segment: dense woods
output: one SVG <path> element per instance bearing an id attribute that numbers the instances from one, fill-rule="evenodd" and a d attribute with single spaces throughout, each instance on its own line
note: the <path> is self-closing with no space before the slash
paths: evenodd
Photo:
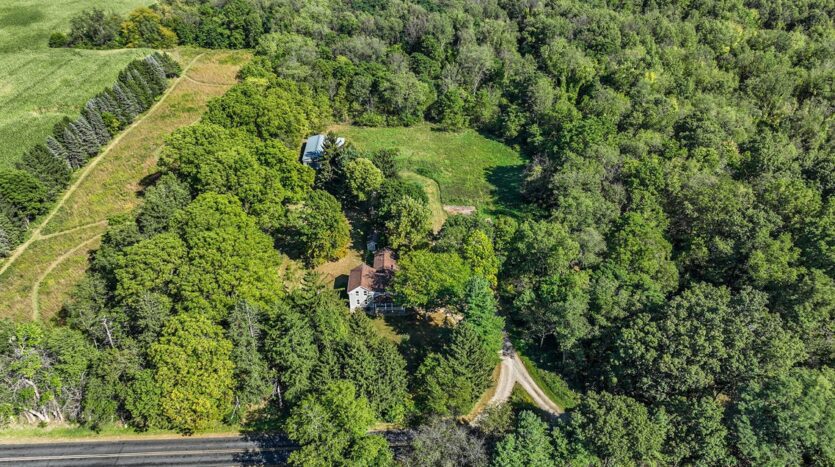
<path id="1" fill-rule="evenodd" d="M 214 47 L 255 47 L 257 57 L 241 71 L 241 83 L 215 102 L 199 124 L 174 132 L 160 159 L 161 179 L 147 191 L 142 209 L 112 223 L 87 277 L 65 309 L 62 326 L 3 324 L 3 411 L 35 419 L 70 418 L 92 426 L 117 420 L 139 427 L 169 427 L 188 432 L 255 414 L 275 421 L 304 447 L 290 458 L 297 465 L 384 465 L 393 462 L 381 438 L 365 434 L 375 420 L 419 426 L 406 465 L 524 465 L 828 465 L 835 462 L 835 374 L 832 369 L 835 352 L 835 154 L 833 4 L 825 1 L 628 2 L 534 1 L 231 1 L 223 3 L 165 1 L 151 9 L 156 32 L 173 32 L 180 43 Z M 437 235 L 431 233 L 425 192 L 400 177 L 391 151 L 367 153 L 329 137 L 318 172 L 297 163 L 301 140 L 334 120 L 373 126 L 413 125 L 426 119 L 445 132 L 471 127 L 522 150 L 529 159 L 520 191 L 526 203 L 506 216 L 451 217 Z M 378 336 L 362 313 L 351 315 L 338 295 L 319 284 L 313 272 L 293 280 L 285 268 L 291 258 L 311 267 L 340 256 L 351 235 L 346 213 L 363 217 L 401 257 L 393 287 L 400 302 L 413 310 L 444 310 L 463 319 L 435 349 L 427 349 L 413 373 L 394 344 Z M 530 412 L 506 413 L 475 434 L 434 417 L 466 414 L 490 383 L 504 329 L 582 394 L 579 405 L 560 421 L 545 420 Z M 53 176 L 34 171 L 0 174 L 0 198 L 16 203 L 0 221 L 0 247 L 18 234 L 12 227 L 37 214 L 68 175 L 47 154 L 72 167 L 90 155 L 96 133 L 69 122 L 25 159 Z M 101 47 L 130 45 L 123 20 L 113 18 L 112 38 L 93 41 L 79 19 L 67 45 Z M 105 96 L 120 112 L 99 113 L 106 133 L 132 119 L 114 89 Z M 328 430 L 312 430 L 310 419 L 327 420 Z"/>

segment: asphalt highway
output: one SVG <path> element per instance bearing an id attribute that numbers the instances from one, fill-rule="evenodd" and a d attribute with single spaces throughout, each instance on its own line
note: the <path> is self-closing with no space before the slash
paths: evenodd
<path id="1" fill-rule="evenodd" d="M 175 439 L 111 441 L 103 441 L 25 444 L 0 444 L 0 466 L 126 466 L 193 465 L 222 466 L 235 465 L 283 465 L 287 457 L 295 447 L 294 443 L 274 435 L 257 438 L 234 437 L 179 438 Z"/>

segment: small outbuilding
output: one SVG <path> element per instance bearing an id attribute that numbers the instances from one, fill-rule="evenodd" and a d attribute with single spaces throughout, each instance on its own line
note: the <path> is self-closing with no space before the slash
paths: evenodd
<path id="1" fill-rule="evenodd" d="M 323 154 L 327 135 L 323 134 L 319 134 L 308 137 L 303 147 L 301 162 L 306 165 L 318 170 L 320 160 Z M 339 137 L 336 140 L 336 146 L 341 147 L 345 142 L 345 138 Z"/>

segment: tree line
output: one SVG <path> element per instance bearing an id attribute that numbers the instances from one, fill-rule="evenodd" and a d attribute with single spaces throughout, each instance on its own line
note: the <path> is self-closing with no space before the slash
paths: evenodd
<path id="1" fill-rule="evenodd" d="M 49 47 L 67 47 L 100 49 L 129 48 L 170 48 L 179 44 L 219 49 L 239 49 L 255 47 L 272 17 L 269 4 L 247 0 L 228 0 L 217 5 L 212 1 L 183 2 L 172 0 L 165 0 L 148 7 L 139 7 L 124 16 L 95 7 L 81 12 L 71 19 L 69 33 L 54 32 L 49 39 Z"/>
<path id="2" fill-rule="evenodd" d="M 0 170 L 0 257 L 7 256 L 23 238 L 31 221 L 44 212 L 67 185 L 73 172 L 84 165 L 89 158 L 94 156 L 110 141 L 112 137 L 152 105 L 167 87 L 169 78 L 179 75 L 181 67 L 167 54 L 155 53 L 142 59 L 131 62 L 119 74 L 115 84 L 87 101 L 76 119 L 65 117 L 54 125 L 51 136 L 25 153 L 14 169 Z"/>

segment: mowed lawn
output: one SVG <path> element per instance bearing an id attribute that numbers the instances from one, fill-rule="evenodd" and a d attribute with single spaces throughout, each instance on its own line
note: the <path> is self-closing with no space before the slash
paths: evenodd
<path id="1" fill-rule="evenodd" d="M 49 35 L 56 31 L 68 31 L 70 19 L 79 12 L 94 6 L 119 13 L 125 13 L 137 7 L 150 4 L 152 0 L 109 0 L 105 2 L 98 0 L 0 0 L 0 110 L 0 168 L 12 166 L 26 150 L 44 139 L 51 131 L 53 125 L 65 116 L 76 117 L 81 106 L 91 97 L 114 82 L 120 70 L 132 60 L 147 55 L 150 50 L 143 49 L 104 51 L 47 48 Z"/>
<path id="2" fill-rule="evenodd" d="M 436 181 L 440 188 L 441 201 L 445 205 L 471 205 L 488 214 L 493 214 L 511 211 L 518 205 L 519 191 L 525 162 L 519 152 L 499 142 L 487 138 L 472 130 L 457 132 L 443 132 L 434 130 L 430 124 L 424 123 L 412 127 L 374 128 L 343 125 L 332 127 L 332 131 L 346 137 L 360 150 L 373 150 L 395 148 L 400 150 L 399 166 L 401 170 L 410 171 Z"/>

